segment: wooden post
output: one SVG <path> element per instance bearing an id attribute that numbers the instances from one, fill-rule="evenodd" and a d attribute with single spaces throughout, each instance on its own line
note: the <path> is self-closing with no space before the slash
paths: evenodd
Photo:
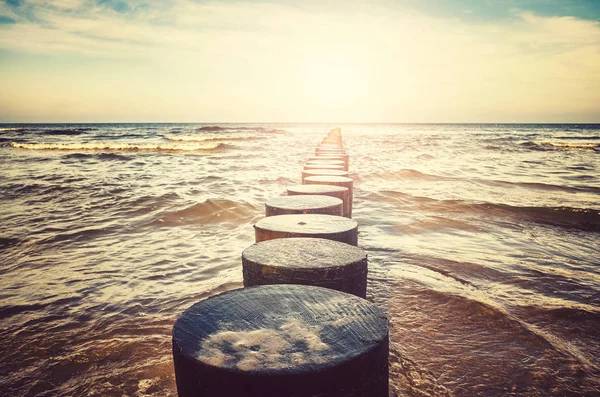
<path id="1" fill-rule="evenodd" d="M 267 217 L 260 220 L 254 225 L 256 242 L 264 241 L 278 238 L 301 237 L 308 237 L 323 238 L 343 242 L 352 245 L 357 246 L 358 238 L 358 223 L 351 219 L 339 216 L 316 214 L 294 214 L 292 215 L 280 215 Z"/>
<path id="2" fill-rule="evenodd" d="M 188 308 L 178 319 L 173 328 L 173 354 L 178 397 L 280 397 L 284 396 L 305 397 L 338 397 L 343 396 L 388 397 L 388 364 L 389 344 L 388 323 L 383 311 L 367 301 L 353 295 L 325 288 L 300 285 L 265 285 L 230 291 L 204 300 Z"/>
<path id="3" fill-rule="evenodd" d="M 337 176 L 346 177 L 348 176 L 348 172 L 343 170 L 339 170 L 319 169 L 314 169 L 310 170 L 306 170 L 302 171 L 302 180 L 303 182 L 305 178 L 309 176 Z"/>
<path id="4" fill-rule="evenodd" d="M 346 155 L 340 154 L 324 154 L 322 155 L 318 155 L 312 156 L 307 159 L 307 161 L 311 161 L 332 160 L 340 160 L 345 162 L 346 166 L 346 168 L 348 168 L 349 162 L 349 155 L 345 154 Z"/>
<path id="5" fill-rule="evenodd" d="M 319 163 L 307 162 L 304 166 L 303 170 L 314 170 L 319 169 L 336 170 L 343 171 L 347 172 L 343 163 L 343 161 L 341 165 L 329 164 L 323 164 Z"/>
<path id="6" fill-rule="evenodd" d="M 253 245 L 246 249 L 242 254 L 244 286 L 248 287 L 258 285 L 281 284 L 295 284 L 319 286 L 353 294 L 362 298 L 366 298 L 367 274 L 367 257 L 364 250 L 347 244 L 327 239 L 309 238 L 286 238 L 264 241 Z"/>
<path id="7" fill-rule="evenodd" d="M 303 184 L 318 184 L 333 185 L 347 187 L 349 190 L 349 198 L 348 207 L 346 212 L 350 218 L 352 214 L 353 190 L 353 181 L 351 178 L 340 176 L 310 176 L 305 178 L 304 179 Z"/>
<path id="8" fill-rule="evenodd" d="M 343 201 L 343 211 L 342 215 L 345 217 L 349 217 L 348 211 L 349 205 L 349 189 L 342 186 L 310 184 L 298 185 L 287 188 L 287 195 L 324 195 L 338 198 Z"/>
<path id="9" fill-rule="evenodd" d="M 316 195 L 297 195 L 293 196 L 283 196 L 270 199 L 265 205 L 266 217 L 271 216 L 289 214 L 324 214 L 342 216 L 343 212 L 343 201 L 338 198 L 328 196 Z"/>

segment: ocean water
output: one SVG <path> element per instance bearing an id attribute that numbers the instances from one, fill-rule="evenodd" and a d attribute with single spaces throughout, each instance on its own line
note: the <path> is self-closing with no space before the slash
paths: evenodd
<path id="1" fill-rule="evenodd" d="M 176 396 L 171 354 L 171 327 L 180 313 L 198 300 L 242 285 L 241 252 L 255 241 L 252 225 L 264 215 L 264 202 L 299 182 L 302 166 L 326 132 L 339 125 L 295 124 L 117 124 L 37 125 L 0 125 L 0 396 Z M 355 186 L 353 218 L 359 222 L 359 244 L 369 255 L 368 299 L 387 311 L 390 321 L 390 396 L 600 396 L 600 125 L 439 125 L 341 125 Z"/>

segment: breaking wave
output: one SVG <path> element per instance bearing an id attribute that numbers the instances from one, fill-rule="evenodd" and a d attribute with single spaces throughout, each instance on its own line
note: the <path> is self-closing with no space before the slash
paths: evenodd
<path id="1" fill-rule="evenodd" d="M 249 131 L 269 133 L 280 133 L 285 132 L 282 130 L 263 127 L 238 127 L 230 126 L 226 127 L 218 126 L 205 126 L 197 128 L 196 127 L 196 131 L 201 132 L 218 132 L 241 131 Z"/>
<path id="2" fill-rule="evenodd" d="M 218 135 L 184 135 L 180 136 L 172 135 L 164 135 L 163 137 L 165 140 L 177 142 L 199 142 L 222 141 L 238 141 L 247 140 L 264 139 L 264 137 L 255 136 L 255 135 L 246 134 L 244 135 L 224 136 Z"/>
<path id="3" fill-rule="evenodd" d="M 110 152 L 138 152 L 161 153 L 203 152 L 211 153 L 222 151 L 236 146 L 221 143 L 212 143 L 202 144 L 198 142 L 190 142 L 183 144 L 166 144 L 144 143 L 128 143 L 106 142 L 70 143 L 23 143 L 11 142 L 11 146 L 16 149 L 37 150 L 73 151 Z"/>
<path id="4" fill-rule="evenodd" d="M 562 143 L 540 142 L 527 141 L 520 144 L 521 147 L 531 150 L 538 151 L 595 151 L 600 152 L 600 143 Z"/>
<path id="5" fill-rule="evenodd" d="M 58 129 L 46 130 L 42 130 L 39 132 L 45 135 L 52 135 L 73 136 L 85 134 L 87 133 L 87 132 L 96 130 L 98 129 L 92 128 L 78 128 L 74 129 Z"/>

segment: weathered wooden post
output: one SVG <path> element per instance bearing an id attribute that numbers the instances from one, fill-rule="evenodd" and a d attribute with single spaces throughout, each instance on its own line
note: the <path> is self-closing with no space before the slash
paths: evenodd
<path id="1" fill-rule="evenodd" d="M 318 184 L 333 185 L 347 187 L 349 191 L 349 200 L 348 207 L 346 212 L 350 218 L 352 214 L 353 188 L 353 179 L 347 177 L 339 176 L 309 176 L 304 179 L 303 184 Z"/>
<path id="2" fill-rule="evenodd" d="M 358 242 L 358 223 L 354 220 L 339 216 L 316 214 L 293 214 L 289 215 L 280 215 L 267 217 L 260 220 L 254 225 L 256 242 L 264 241 L 278 238 L 301 237 L 305 237 L 324 238 L 342 242 L 356 246 Z"/>
<path id="3" fill-rule="evenodd" d="M 273 284 L 295 284 L 319 286 L 353 294 L 363 298 L 366 298 L 367 274 L 367 257 L 364 250 L 347 244 L 327 239 L 311 238 L 285 238 L 265 241 L 252 245 L 242 253 L 244 287 Z"/>
<path id="4" fill-rule="evenodd" d="M 338 160 L 344 161 L 344 162 L 346 166 L 346 170 L 348 170 L 349 160 L 349 155 L 345 154 L 321 154 L 323 155 L 318 155 L 312 156 L 307 159 L 307 161 L 312 161 L 333 160 Z"/>
<path id="5" fill-rule="evenodd" d="M 388 323 L 383 311 L 367 301 L 353 295 L 325 288 L 299 285 L 266 285 L 231 291 L 209 298 L 193 305 L 180 316 L 173 327 L 173 353 L 178 397 L 280 397 L 284 396 L 307 397 L 339 397 L 343 396 L 388 397 L 388 362 L 389 346 Z"/>
<path id="6" fill-rule="evenodd" d="M 338 198 L 321 195 L 296 195 L 294 196 L 286 196 L 276 197 L 271 199 L 265 203 L 265 207 L 266 217 L 271 216 L 289 214 L 323 214 L 343 216 L 343 201 Z"/>
<path id="7" fill-rule="evenodd" d="M 322 195 L 336 197 L 343 201 L 343 211 L 342 216 L 349 217 L 347 211 L 349 207 L 349 189 L 343 186 L 311 184 L 309 185 L 298 185 L 287 188 L 287 194 L 291 196 L 294 195 Z"/>
<path id="8" fill-rule="evenodd" d="M 348 171 L 341 170 L 319 169 L 312 169 L 308 170 L 303 170 L 302 173 L 302 183 L 306 177 L 313 176 L 337 176 L 348 177 L 349 174 Z"/>
<path id="9" fill-rule="evenodd" d="M 342 161 L 342 165 L 330 164 L 316 163 L 316 164 L 312 162 L 308 162 L 304 165 L 303 170 L 310 170 L 321 169 L 334 170 L 347 171 Z"/>

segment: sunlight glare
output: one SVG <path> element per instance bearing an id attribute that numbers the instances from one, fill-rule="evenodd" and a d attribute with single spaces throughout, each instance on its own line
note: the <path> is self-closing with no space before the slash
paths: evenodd
<path id="1" fill-rule="evenodd" d="M 329 108 L 339 109 L 344 108 L 349 108 L 366 97 L 369 78 L 367 65 L 355 53 L 338 50 L 336 51 L 324 51 L 305 60 L 301 72 L 301 88 L 305 96 L 310 97 L 313 103 Z"/>

